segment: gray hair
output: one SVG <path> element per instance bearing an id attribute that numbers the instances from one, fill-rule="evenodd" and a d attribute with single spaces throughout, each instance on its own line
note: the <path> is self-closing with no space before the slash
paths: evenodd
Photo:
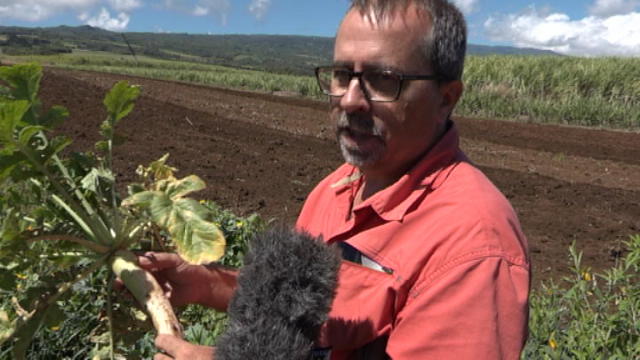
<path id="1" fill-rule="evenodd" d="M 351 9 L 357 9 L 361 11 L 370 11 L 376 20 L 380 21 L 386 18 L 398 9 L 405 9 L 413 4 L 429 13 L 433 24 L 430 34 L 426 34 L 422 46 L 425 58 L 430 64 L 435 72 L 446 80 L 460 80 L 463 74 L 467 37 L 467 29 L 464 17 L 457 7 L 446 0 L 351 0 Z"/>

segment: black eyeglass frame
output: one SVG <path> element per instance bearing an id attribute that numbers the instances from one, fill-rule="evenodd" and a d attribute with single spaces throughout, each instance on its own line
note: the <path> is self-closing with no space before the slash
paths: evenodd
<path id="1" fill-rule="evenodd" d="M 426 75 L 404 74 L 391 70 L 375 70 L 376 72 L 391 74 L 399 78 L 399 84 L 395 95 L 392 99 L 386 100 L 380 100 L 372 99 L 363 82 L 362 79 L 363 74 L 373 71 L 368 70 L 357 72 L 353 71 L 346 67 L 336 66 L 320 66 L 315 68 L 316 79 L 319 87 L 324 94 L 333 97 L 341 97 L 345 95 L 348 90 L 347 88 L 344 93 L 340 95 L 332 94 L 323 88 L 320 78 L 320 72 L 324 69 L 331 69 L 333 70 L 338 69 L 345 70 L 349 76 L 349 81 L 350 83 L 355 76 L 358 80 L 358 84 L 366 99 L 375 102 L 393 102 L 398 100 L 403 89 L 405 80 L 428 80 L 443 81 L 444 77 L 435 74 L 431 75 Z"/>

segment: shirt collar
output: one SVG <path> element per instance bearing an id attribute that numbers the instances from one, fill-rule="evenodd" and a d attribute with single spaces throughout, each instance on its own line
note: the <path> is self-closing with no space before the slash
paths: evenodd
<path id="1" fill-rule="evenodd" d="M 435 189 L 443 183 L 452 168 L 450 164 L 457 160 L 462 160 L 464 156 L 459 149 L 459 137 L 457 128 L 452 121 L 449 128 L 436 144 L 418 162 L 413 168 L 388 187 L 375 194 L 356 207 L 354 211 L 370 207 L 383 219 L 387 221 L 401 221 L 413 204 L 427 192 Z M 331 185 L 335 190 L 337 194 L 349 189 L 355 192 L 355 187 L 359 185 L 362 175 L 354 166 L 342 179 Z"/>

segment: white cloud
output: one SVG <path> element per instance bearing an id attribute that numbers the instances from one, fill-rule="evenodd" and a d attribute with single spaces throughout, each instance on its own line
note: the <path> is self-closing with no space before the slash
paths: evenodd
<path id="1" fill-rule="evenodd" d="M 81 11 L 90 7 L 101 0 L 0 0 L 0 18 L 11 18 L 19 20 L 30 21 L 34 22 L 46 19 L 60 12 L 72 10 Z"/>
<path id="2" fill-rule="evenodd" d="M 589 9 L 590 14 L 601 17 L 609 17 L 615 15 L 627 14 L 639 8 L 640 8 L 640 0 L 595 0 L 595 2 Z"/>
<path id="3" fill-rule="evenodd" d="M 271 5 L 271 0 L 252 0 L 251 4 L 249 6 L 249 12 L 253 14 L 258 20 L 262 19 L 265 16 L 269 9 Z"/>
<path id="4" fill-rule="evenodd" d="M 230 0 L 200 0 L 198 4 L 195 9 L 197 9 L 202 12 L 207 11 L 207 14 L 212 16 L 218 19 L 225 26 L 227 22 L 227 18 L 231 8 Z"/>
<path id="5" fill-rule="evenodd" d="M 231 9 L 231 5 L 230 0 L 199 0 L 195 1 L 191 0 L 163 0 L 162 3 L 165 9 L 182 12 L 194 16 L 210 16 L 216 18 L 224 25 L 226 25 L 228 15 Z"/>
<path id="6" fill-rule="evenodd" d="M 142 6 L 142 5 L 141 1 L 137 0 L 108 0 L 108 1 L 112 8 L 113 9 L 120 12 L 129 12 L 133 10 Z"/>
<path id="7" fill-rule="evenodd" d="M 555 51 L 563 54 L 585 56 L 640 56 L 640 12 L 634 12 L 602 18 L 594 16 L 590 16 L 577 20 L 571 20 L 567 14 L 555 13 L 544 15 L 531 8 L 527 13 L 506 15 L 498 18 L 490 17 L 484 24 L 485 30 L 492 40 L 509 42 L 520 47 L 529 47 L 545 49 Z"/>
<path id="8" fill-rule="evenodd" d="M 195 16 L 204 16 L 209 14 L 209 9 L 204 7 L 198 6 L 196 6 L 192 14 Z"/>
<path id="9" fill-rule="evenodd" d="M 121 12 L 117 16 L 112 18 L 110 13 L 106 8 L 102 8 L 100 14 L 92 18 L 85 19 L 86 24 L 92 26 L 102 28 L 106 30 L 113 31 L 120 31 L 125 30 L 130 20 L 130 16 L 125 13 Z"/>
<path id="10" fill-rule="evenodd" d="M 475 11 L 479 0 L 453 0 L 453 3 L 465 14 L 469 14 Z"/>

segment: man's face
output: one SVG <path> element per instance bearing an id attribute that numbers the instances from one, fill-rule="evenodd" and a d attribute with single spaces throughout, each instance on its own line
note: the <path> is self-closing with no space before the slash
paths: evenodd
<path id="1" fill-rule="evenodd" d="M 345 95 L 331 100 L 331 117 L 336 122 L 338 142 L 346 161 L 358 167 L 367 175 L 396 179 L 403 174 L 432 143 L 445 123 L 450 108 L 443 109 L 443 98 L 438 83 L 429 80 L 405 81 L 398 101 L 385 103 L 366 100 L 357 79 L 353 78 Z M 356 72 L 379 69 L 396 71 L 405 74 L 419 75 L 432 74 L 431 67 L 426 63 L 420 47 L 427 30 L 431 28 L 431 20 L 424 11 L 410 8 L 405 11 L 400 10 L 383 22 L 378 23 L 354 9 L 348 12 L 339 29 L 336 39 L 333 64 L 347 67 Z"/>

